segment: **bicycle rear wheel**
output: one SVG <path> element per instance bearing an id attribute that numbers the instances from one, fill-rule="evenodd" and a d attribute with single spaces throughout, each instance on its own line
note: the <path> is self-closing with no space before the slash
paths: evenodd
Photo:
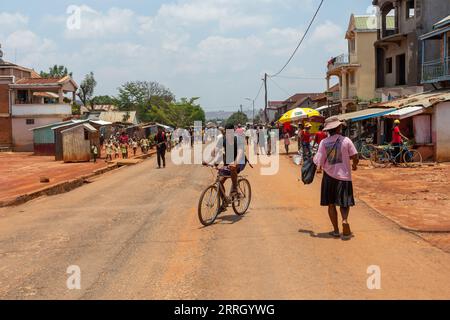
<path id="1" fill-rule="evenodd" d="M 363 144 L 361 148 L 360 154 L 361 156 L 364 160 L 370 160 L 371 154 L 373 152 L 373 148 L 370 146 L 366 144 Z"/>
<path id="2" fill-rule="evenodd" d="M 217 185 L 212 185 L 205 190 L 202 194 L 199 201 L 198 210 L 198 216 L 200 221 L 204 226 L 208 226 L 212 225 L 215 221 L 218 215 L 220 208 L 220 199 L 219 190 Z"/>
<path id="3" fill-rule="evenodd" d="M 251 186 L 248 180 L 246 179 L 240 179 L 238 182 L 239 199 L 233 201 L 232 206 L 235 213 L 240 216 L 245 214 L 250 206 L 251 200 L 252 195 Z"/>
<path id="4" fill-rule="evenodd" d="M 409 151 L 405 151 L 403 155 L 403 160 L 406 166 L 410 167 L 421 166 L 423 162 L 423 159 L 421 153 L 416 150 L 407 150 Z"/>
<path id="5" fill-rule="evenodd" d="M 383 168 L 388 166 L 390 157 L 388 152 L 384 150 L 378 149 L 374 149 L 371 154 L 370 159 L 372 166 L 378 168 Z"/>

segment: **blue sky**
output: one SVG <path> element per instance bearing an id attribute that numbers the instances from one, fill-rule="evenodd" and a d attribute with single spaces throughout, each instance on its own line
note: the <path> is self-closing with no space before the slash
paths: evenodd
<path id="1" fill-rule="evenodd" d="M 5 53 L 5 59 L 38 70 L 47 70 L 52 64 L 64 64 L 74 73 L 75 81 L 80 82 L 85 74 L 91 71 L 95 73 L 98 83 L 96 94 L 116 94 L 118 87 L 126 81 L 141 80 L 157 81 L 169 87 L 178 98 L 198 96 L 203 107 L 207 110 L 234 110 L 241 104 L 248 106 L 247 97 L 254 98 L 258 92 L 264 72 L 274 73 L 284 64 L 300 38 L 320 0 L 181 0 L 159 1 L 130 0 L 126 1 L 110 0 L 82 1 L 15 1 L 2 2 L 0 10 L 0 42 Z M 346 49 L 344 35 L 351 13 L 367 14 L 372 0 L 325 0 L 324 5 L 307 39 L 290 65 L 282 75 L 289 77 L 325 77 L 326 62 L 333 56 L 343 53 Z M 275 83 L 269 81 L 269 100 L 285 100 L 289 94 L 325 90 L 325 80 L 277 78 Z M 77 5 L 81 11 L 79 28 L 67 28 L 68 15 L 67 10 L 70 5 Z M 257 101 L 257 108 L 263 105 L 262 94 Z"/>

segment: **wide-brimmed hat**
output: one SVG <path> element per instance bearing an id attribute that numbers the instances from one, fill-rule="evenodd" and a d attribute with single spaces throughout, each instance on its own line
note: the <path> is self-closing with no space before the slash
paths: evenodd
<path id="1" fill-rule="evenodd" d="M 309 123 L 305 123 L 304 127 L 307 128 L 311 128 L 312 126 L 312 124 L 308 122 Z"/>
<path id="2" fill-rule="evenodd" d="M 345 124 L 336 116 L 334 116 L 327 119 L 326 119 L 323 131 L 327 131 L 335 129 Z"/>

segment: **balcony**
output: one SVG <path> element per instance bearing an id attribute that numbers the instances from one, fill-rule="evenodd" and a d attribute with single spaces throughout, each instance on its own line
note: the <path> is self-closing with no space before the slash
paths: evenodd
<path id="1" fill-rule="evenodd" d="M 347 54 L 343 54 L 341 55 L 336 57 L 331 60 L 328 64 L 328 71 L 330 72 L 344 65 L 348 65 L 350 62 L 350 56 Z"/>
<path id="2" fill-rule="evenodd" d="M 71 115 L 72 113 L 71 105 L 67 104 L 16 104 L 12 106 L 12 116 L 20 117 L 47 116 L 51 116 L 55 115 L 60 116 L 64 116 Z"/>
<path id="3" fill-rule="evenodd" d="M 422 67 L 422 83 L 436 83 L 442 81 L 450 81 L 450 57 L 444 60 L 440 59 L 432 61 L 425 62 Z"/>

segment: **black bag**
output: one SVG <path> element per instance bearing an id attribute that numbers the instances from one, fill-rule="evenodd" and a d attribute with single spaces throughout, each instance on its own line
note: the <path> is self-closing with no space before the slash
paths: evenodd
<path id="1" fill-rule="evenodd" d="M 305 185 L 307 185 L 311 184 L 314 180 L 315 175 L 317 170 L 317 167 L 312 158 L 308 158 L 304 163 L 301 170 L 302 172 L 302 180 Z"/>
<path id="2" fill-rule="evenodd" d="M 305 185 L 307 185 L 311 184 L 314 180 L 317 169 L 317 165 L 314 163 L 313 158 L 308 158 L 310 159 L 305 160 L 301 170 L 302 172 L 302 180 Z M 331 153 L 336 147 L 339 141 L 339 137 L 335 143 L 333 147 L 329 152 L 327 155 L 327 160 Z"/>

